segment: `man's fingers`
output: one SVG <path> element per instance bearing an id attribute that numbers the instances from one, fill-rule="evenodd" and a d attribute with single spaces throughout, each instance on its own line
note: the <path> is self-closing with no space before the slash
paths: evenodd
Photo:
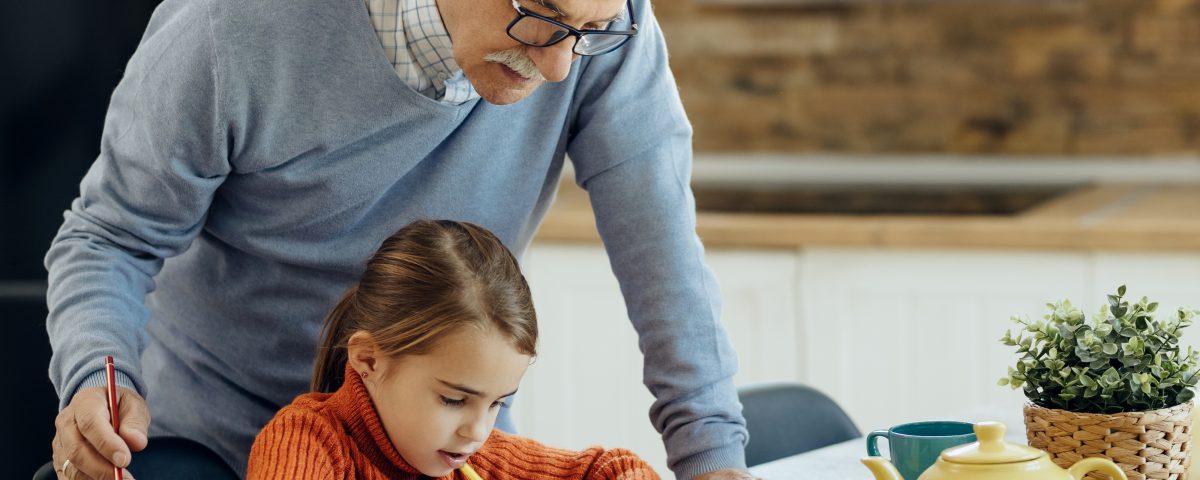
<path id="1" fill-rule="evenodd" d="M 82 471 L 73 463 L 64 464 L 64 468 L 60 473 L 61 477 L 70 480 L 94 480 L 93 478 Z"/>
<path id="2" fill-rule="evenodd" d="M 113 465 L 123 467 L 127 465 L 130 457 L 129 448 L 121 437 L 116 434 L 111 425 L 111 417 L 108 412 L 106 403 L 99 405 L 91 402 L 79 405 L 75 412 L 75 421 L 79 431 L 88 444 L 92 447 Z"/>
<path id="3" fill-rule="evenodd" d="M 66 451 L 61 447 L 62 443 L 60 435 L 57 431 L 52 441 L 52 456 L 51 460 L 57 479 L 62 480 L 66 478 L 62 470 L 64 464 L 63 460 L 65 457 L 60 455 L 61 453 Z M 56 425 L 58 425 L 58 421 L 56 419 Z"/>
<path id="4" fill-rule="evenodd" d="M 110 472 L 113 465 L 123 467 L 128 466 L 131 456 L 130 450 L 124 439 L 117 435 L 112 426 L 104 388 L 90 388 L 79 391 L 68 408 L 74 413 L 74 422 L 80 435 L 88 446 L 102 457 Z M 108 478 L 113 474 L 99 476 L 97 471 L 80 464 L 82 470 L 90 476 L 100 478 Z"/>
<path id="5" fill-rule="evenodd" d="M 723 469 L 699 476 L 694 480 L 762 480 L 745 470 L 735 469 Z"/>
<path id="6" fill-rule="evenodd" d="M 118 412 L 121 436 L 114 431 L 108 405 L 108 399 L 105 387 L 94 387 L 79 390 L 68 405 L 55 419 L 56 432 L 52 445 L 56 472 L 60 479 L 79 480 L 107 480 L 113 477 L 113 466 L 125 467 L 131 462 L 131 451 L 140 451 L 146 447 L 150 415 L 145 402 L 136 392 L 118 387 Z M 127 471 L 123 471 L 122 478 L 133 478 Z"/>
<path id="7" fill-rule="evenodd" d="M 106 471 L 111 472 L 112 465 L 90 445 L 86 441 L 74 423 L 68 423 L 65 428 L 57 431 L 54 443 L 54 452 L 53 459 L 56 471 L 60 479 L 77 480 L 92 480 L 98 478 Z"/>
<path id="8" fill-rule="evenodd" d="M 123 388 L 118 388 L 118 408 L 120 424 L 120 435 L 132 451 L 141 451 L 146 447 L 148 440 L 147 432 L 150 422 L 150 414 L 144 399 L 134 391 Z"/>

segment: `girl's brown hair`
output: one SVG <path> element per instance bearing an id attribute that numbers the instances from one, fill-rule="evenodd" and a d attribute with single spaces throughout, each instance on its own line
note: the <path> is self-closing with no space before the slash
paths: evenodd
<path id="1" fill-rule="evenodd" d="M 314 392 L 332 392 L 344 382 L 348 338 L 356 332 L 365 330 L 387 356 L 418 355 L 429 352 L 439 340 L 460 327 L 494 328 L 511 339 L 515 349 L 532 357 L 536 352 L 537 324 L 530 291 L 515 259 L 498 238 L 486 229 L 470 223 L 445 220 L 419 220 L 406 226 L 386 240 L 368 262 L 361 280 L 344 295 L 326 318 L 310 387 Z"/>

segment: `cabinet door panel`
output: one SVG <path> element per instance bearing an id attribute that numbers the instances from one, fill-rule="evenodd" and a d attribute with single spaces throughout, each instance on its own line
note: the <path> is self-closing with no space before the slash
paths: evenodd
<path id="1" fill-rule="evenodd" d="M 995 385 L 1016 358 L 1012 349 L 999 343 L 1012 315 L 1040 317 L 1045 303 L 1064 298 L 1081 298 L 1089 258 L 1082 253 L 906 250 L 815 248 L 801 254 L 800 312 L 805 350 L 802 354 L 804 377 L 836 399 L 865 430 L 884 428 L 901 422 L 952 417 L 990 403 L 1020 409 L 1022 393 Z"/>
<path id="2" fill-rule="evenodd" d="M 539 357 L 526 376 L 513 410 L 522 433 L 552 445 L 579 449 L 595 444 L 628 447 L 647 459 L 660 473 L 667 474 L 665 453 L 659 436 L 647 419 L 652 397 L 642 384 L 642 357 L 617 284 L 600 245 L 538 242 L 530 248 L 523 265 L 539 316 Z M 794 251 L 722 250 L 708 251 L 707 259 L 723 291 L 723 322 L 739 357 L 740 371 L 734 381 L 741 383 L 796 377 L 800 367 L 796 355 L 799 340 L 794 301 L 796 271 Z"/>
<path id="3" fill-rule="evenodd" d="M 1191 251 L 1156 253 L 1114 252 L 1097 252 L 1094 256 L 1094 273 L 1088 285 L 1089 291 L 1085 312 L 1090 316 L 1098 309 L 1106 294 L 1113 293 L 1118 286 L 1123 284 L 1127 286 L 1127 297 L 1132 301 L 1137 301 L 1144 296 L 1160 304 L 1157 314 L 1159 318 L 1175 315 L 1177 308 L 1200 309 L 1200 252 Z M 1184 334 L 1181 340 L 1184 345 L 1190 345 L 1200 350 L 1200 326 L 1191 326 Z"/>

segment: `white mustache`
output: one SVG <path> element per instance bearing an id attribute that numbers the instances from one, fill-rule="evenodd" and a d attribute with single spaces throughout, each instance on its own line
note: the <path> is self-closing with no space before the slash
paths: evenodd
<path id="1" fill-rule="evenodd" d="M 545 81 L 545 79 L 537 68 L 535 63 L 519 48 L 490 53 L 483 58 L 486 61 L 503 64 L 524 78 L 532 80 Z"/>

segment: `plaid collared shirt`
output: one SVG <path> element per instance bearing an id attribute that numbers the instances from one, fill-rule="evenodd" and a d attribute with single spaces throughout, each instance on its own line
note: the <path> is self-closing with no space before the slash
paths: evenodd
<path id="1" fill-rule="evenodd" d="M 434 0 L 365 0 L 370 17 L 385 52 L 398 76 L 413 89 L 428 97 L 444 103 L 458 105 L 479 97 L 453 58 L 452 44 Z"/>

